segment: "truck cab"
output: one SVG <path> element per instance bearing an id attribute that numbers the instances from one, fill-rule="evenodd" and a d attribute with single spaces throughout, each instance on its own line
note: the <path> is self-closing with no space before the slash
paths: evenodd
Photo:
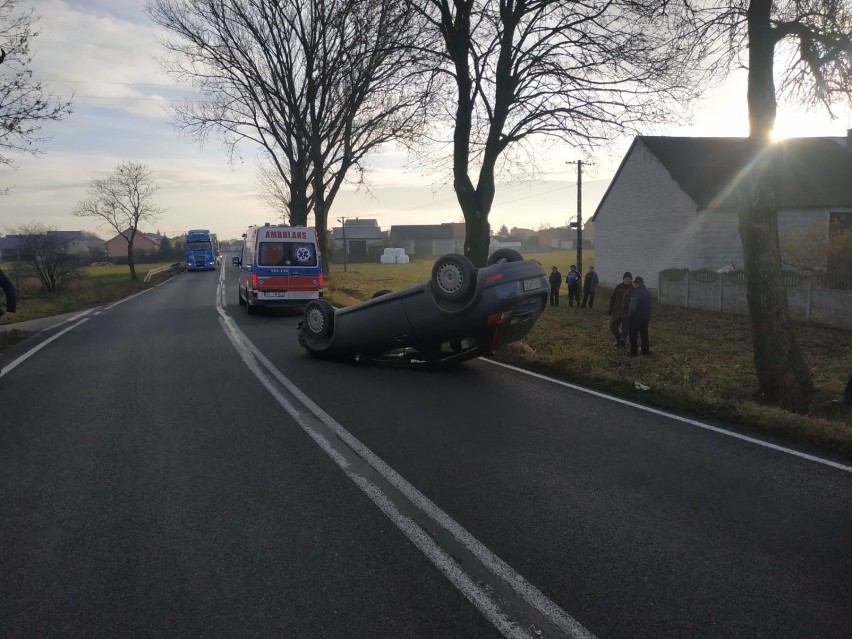
<path id="1" fill-rule="evenodd" d="M 215 236 L 208 230 L 204 229 L 194 229 L 186 232 L 184 238 L 184 248 L 186 265 L 188 271 L 206 270 L 215 270 L 217 265 L 217 251 L 214 245 L 214 240 Z"/>

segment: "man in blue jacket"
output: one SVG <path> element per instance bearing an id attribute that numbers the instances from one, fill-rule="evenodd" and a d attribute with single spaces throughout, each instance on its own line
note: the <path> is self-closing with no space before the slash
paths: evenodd
<path id="1" fill-rule="evenodd" d="M 628 316 L 630 347 L 630 355 L 635 357 L 639 352 L 639 340 L 641 337 L 641 354 L 650 355 L 648 328 L 651 315 L 652 298 L 650 291 L 644 286 L 644 279 L 638 275 L 633 281 L 634 290 L 631 295 Z"/>
<path id="2" fill-rule="evenodd" d="M 579 271 L 578 272 L 575 265 L 571 265 L 566 277 L 566 281 L 568 292 L 569 307 L 573 306 L 575 300 L 579 309 L 581 301 L 580 295 L 581 291 L 581 281 L 582 277 Z"/>

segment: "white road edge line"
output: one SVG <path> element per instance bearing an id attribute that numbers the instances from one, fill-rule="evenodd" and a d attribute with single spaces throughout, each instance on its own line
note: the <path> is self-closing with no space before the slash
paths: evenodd
<path id="1" fill-rule="evenodd" d="M 151 290 L 154 287 L 144 290 L 115 302 L 97 311 L 98 307 L 86 311 L 72 318 L 70 318 L 52 327 L 60 326 L 69 322 L 74 322 L 73 324 L 27 351 L 0 370 L 0 377 L 6 375 L 19 365 L 43 348 L 57 339 L 90 319 L 86 316 L 97 310 L 96 315 L 105 310 L 107 310 L 145 293 Z M 45 329 L 39 332 L 43 333 L 50 329 Z"/>
<path id="2" fill-rule="evenodd" d="M 96 310 L 96 307 L 74 315 L 54 325 L 47 328 L 41 330 L 40 332 L 44 333 L 54 329 L 59 326 L 74 322 L 92 313 Z"/>
<path id="3" fill-rule="evenodd" d="M 671 413 L 631 401 L 550 377 L 488 358 L 480 358 L 481 361 L 571 389 L 667 418 L 673 420 L 757 445 L 844 471 L 852 473 L 852 466 L 846 465 L 762 440 Z"/>
<path id="4" fill-rule="evenodd" d="M 8 366 L 4 367 L 0 371 L 0 377 L 9 373 L 15 368 L 40 350 L 70 331 L 91 319 L 86 317 L 69 326 L 55 335 L 47 339 L 23 354 L 11 362 Z"/>
<path id="5" fill-rule="evenodd" d="M 595 639 L 595 635 L 590 632 L 475 538 L 453 519 L 402 477 L 316 404 L 274 366 L 249 340 L 219 302 L 223 297 L 223 285 L 217 291 L 217 307 L 227 335 L 248 367 L 276 400 L 302 428 L 391 520 L 403 533 L 506 638 L 532 638 L 541 635 L 529 633 L 509 619 L 486 588 L 474 581 L 453 558 L 449 555 L 411 519 L 403 515 L 388 496 L 378 487 L 353 472 L 348 463 L 323 436 L 308 423 L 302 414 L 271 382 L 260 366 L 303 405 L 311 413 L 322 422 L 377 472 L 412 503 L 447 531 L 470 552 L 496 577 L 507 583 L 516 594 L 545 617 L 570 638 Z"/>

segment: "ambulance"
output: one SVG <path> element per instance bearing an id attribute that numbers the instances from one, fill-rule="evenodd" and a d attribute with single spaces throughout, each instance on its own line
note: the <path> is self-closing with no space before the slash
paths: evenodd
<path id="1" fill-rule="evenodd" d="M 323 279 L 320 252 L 315 228 L 301 226 L 273 225 L 250 226 L 245 234 L 241 255 L 233 258 L 233 264 L 240 267 L 238 290 L 239 304 L 246 307 L 249 314 L 254 314 L 259 306 L 305 306 L 309 301 L 323 298 Z"/>

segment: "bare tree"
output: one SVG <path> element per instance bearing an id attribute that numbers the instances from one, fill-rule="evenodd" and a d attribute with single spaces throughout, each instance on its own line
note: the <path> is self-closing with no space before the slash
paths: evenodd
<path id="1" fill-rule="evenodd" d="M 12 233 L 19 236 L 23 249 L 33 273 L 37 278 L 45 291 L 56 292 L 64 284 L 75 276 L 80 260 L 74 256 L 69 254 L 66 242 L 58 235 L 54 233 L 56 229 L 40 223 L 28 223 L 12 229 Z"/>
<path id="2" fill-rule="evenodd" d="M 87 198 L 76 205 L 72 215 L 80 217 L 90 217 L 99 218 L 102 224 L 123 237 L 127 243 L 127 256 L 131 280 L 137 280 L 133 246 L 140 224 L 154 222 L 163 211 L 154 201 L 154 196 L 159 189 L 147 165 L 128 161 L 122 163 L 106 178 L 95 178 L 90 183 Z"/>
<path id="3" fill-rule="evenodd" d="M 71 103 L 60 99 L 49 93 L 43 83 L 34 79 L 30 67 L 32 60 L 31 48 L 33 41 L 39 34 L 35 27 L 37 19 L 32 10 L 18 11 L 19 0 L 0 0 L 0 66 L 0 139 L 0 165 L 15 166 L 9 153 L 27 153 L 38 156 L 42 151 L 42 146 L 49 139 L 38 135 L 44 123 L 61 120 L 71 113 Z"/>
<path id="4" fill-rule="evenodd" d="M 417 37 L 416 27 L 397 1 L 385 0 L 155 0 L 147 6 L 150 17 L 176 37 L 163 43 L 173 55 L 165 68 L 177 77 L 192 79 L 205 101 L 181 106 L 175 115 L 178 126 L 201 141 L 213 132 L 221 134 L 232 155 L 242 140 L 258 144 L 282 183 L 274 189 L 274 198 L 285 198 L 289 220 L 304 225 L 311 210 L 325 252 L 328 213 L 342 184 L 356 171 L 356 182 L 363 181 L 364 156 L 390 142 L 410 140 L 416 135 L 425 94 L 412 80 L 416 69 L 408 64 L 412 49 L 404 47 Z"/>
<path id="5" fill-rule="evenodd" d="M 267 160 L 261 160 L 258 165 L 256 175 L 256 181 L 260 198 L 265 205 L 277 214 L 284 223 L 296 224 L 298 220 L 291 214 L 291 195 L 287 183 L 281 176 L 273 164 Z M 310 214 L 310 201 L 308 207 L 308 212 L 306 216 Z"/>
<path id="6" fill-rule="evenodd" d="M 408 0 L 412 11 L 420 12 L 430 24 L 432 37 L 423 44 L 439 54 L 438 68 L 451 80 L 452 89 L 445 92 L 443 111 L 452 118 L 452 168 L 454 189 L 466 222 L 465 252 L 476 264 L 483 265 L 488 255 L 489 215 L 495 194 L 495 175 L 512 155 L 525 152 L 534 160 L 543 137 L 589 151 L 605 142 L 616 133 L 637 132 L 651 123 L 674 119 L 680 107 L 696 95 L 695 78 L 687 77 L 700 53 L 694 42 L 673 31 L 661 9 L 665 2 L 530 0 Z"/>
<path id="7" fill-rule="evenodd" d="M 717 64 L 728 65 L 743 63 L 748 67 L 749 157 L 737 193 L 750 319 L 754 345 L 754 358 L 760 392 L 766 399 L 796 410 L 805 410 L 814 391 L 811 377 L 794 334 L 781 274 L 782 255 L 778 235 L 775 158 L 771 145 L 778 99 L 790 99 L 811 107 L 822 106 L 830 113 L 833 104 L 852 101 L 852 7 L 844 0 L 714 0 L 696 5 L 684 3 L 698 31 L 713 47 Z"/>

